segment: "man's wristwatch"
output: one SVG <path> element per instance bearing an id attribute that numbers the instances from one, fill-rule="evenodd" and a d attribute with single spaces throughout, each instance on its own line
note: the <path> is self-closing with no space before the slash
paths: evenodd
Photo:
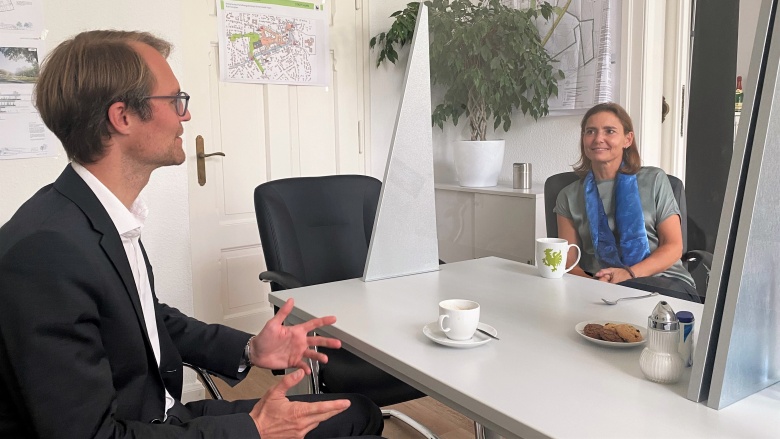
<path id="1" fill-rule="evenodd" d="M 254 336 L 252 336 L 247 342 L 244 349 L 243 358 L 244 365 L 248 367 L 253 365 L 251 361 L 251 346 L 250 348 L 251 343 L 254 338 Z"/>

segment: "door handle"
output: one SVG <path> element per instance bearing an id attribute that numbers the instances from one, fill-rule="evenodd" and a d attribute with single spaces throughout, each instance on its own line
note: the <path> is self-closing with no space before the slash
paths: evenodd
<path id="1" fill-rule="evenodd" d="M 207 157 L 216 156 L 225 156 L 225 154 L 221 152 L 217 152 L 213 153 L 205 154 L 203 153 L 199 153 L 197 154 L 197 158 L 202 159 Z"/>
<path id="2" fill-rule="evenodd" d="M 204 186 L 206 182 L 205 158 L 213 156 L 225 156 L 224 152 L 218 152 L 206 154 L 204 152 L 204 138 L 199 134 L 196 138 L 196 156 L 197 172 L 198 182 L 200 186 Z"/>

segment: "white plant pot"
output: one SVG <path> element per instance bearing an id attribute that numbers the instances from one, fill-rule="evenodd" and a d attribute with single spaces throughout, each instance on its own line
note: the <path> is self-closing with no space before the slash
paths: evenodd
<path id="1" fill-rule="evenodd" d="M 505 144 L 505 140 L 490 140 L 488 141 L 457 141 L 454 146 L 454 161 L 459 184 L 464 187 L 489 187 L 496 186 L 503 161 Z"/>

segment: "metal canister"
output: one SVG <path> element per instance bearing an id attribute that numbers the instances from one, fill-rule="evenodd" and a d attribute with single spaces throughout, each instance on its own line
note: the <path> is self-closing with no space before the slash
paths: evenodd
<path id="1" fill-rule="evenodd" d="M 513 163 L 513 189 L 530 189 L 532 184 L 532 178 L 531 163 Z"/>
<path id="2" fill-rule="evenodd" d="M 688 311 L 678 311 L 676 315 L 680 323 L 679 345 L 678 350 L 686 367 L 692 366 L 693 352 L 693 337 L 694 317 L 692 313 Z"/>

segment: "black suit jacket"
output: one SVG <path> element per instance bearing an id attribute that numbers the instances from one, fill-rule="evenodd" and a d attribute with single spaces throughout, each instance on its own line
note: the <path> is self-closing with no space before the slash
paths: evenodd
<path id="1" fill-rule="evenodd" d="M 246 414 L 198 418 L 182 426 L 151 424 L 164 418 L 164 386 L 178 401 L 182 390 L 182 359 L 228 377 L 240 378 L 237 369 L 249 334 L 218 325 L 209 325 L 188 317 L 154 298 L 162 361 L 158 369 L 145 326 L 138 294 L 120 236 L 106 211 L 84 181 L 68 166 L 55 183 L 40 190 L 0 229 L 0 437 L 42 437 L 65 438 L 112 437 L 249 437 L 257 435 L 252 419 Z M 147 258 L 146 263 L 153 291 L 153 274 Z"/>

